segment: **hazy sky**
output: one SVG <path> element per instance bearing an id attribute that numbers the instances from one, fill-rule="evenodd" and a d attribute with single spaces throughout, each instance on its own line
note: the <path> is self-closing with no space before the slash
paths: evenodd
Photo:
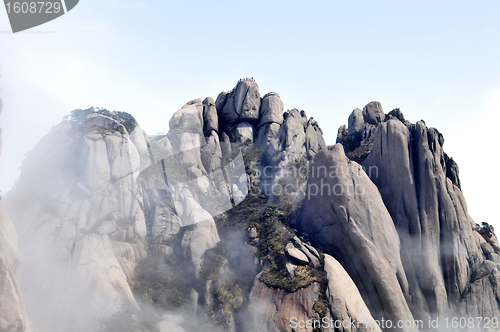
<path id="1" fill-rule="evenodd" d="M 0 159 L 0 189 L 6 192 L 19 176 L 18 169 L 26 153 L 31 150 L 39 139 L 73 109 L 95 106 L 132 113 L 149 134 L 167 130 L 171 114 L 189 100 L 210 96 L 215 99 L 220 91 L 231 89 L 239 78 L 251 76 L 257 80 L 261 94 L 275 90 L 285 102 L 285 109 L 296 107 L 315 117 L 324 131 L 327 144 L 334 144 L 338 127 L 346 122 L 351 110 L 374 100 L 380 101 L 386 113 L 398 106 L 412 123 L 424 118 L 427 125 L 438 128 L 445 136 L 445 151 L 459 163 L 463 191 L 469 205 L 469 211 L 476 222 L 487 221 L 500 227 L 497 209 L 500 185 L 495 166 L 499 162 L 495 127 L 500 123 L 500 1 L 484 1 L 474 4 L 470 1 L 422 1 L 410 3 L 405 1 L 180 1 L 82 0 L 71 12 L 53 21 L 23 33 L 11 34 L 5 9 L 0 8 L 0 93 L 5 103 L 0 122 L 4 134 L 3 153 Z"/>

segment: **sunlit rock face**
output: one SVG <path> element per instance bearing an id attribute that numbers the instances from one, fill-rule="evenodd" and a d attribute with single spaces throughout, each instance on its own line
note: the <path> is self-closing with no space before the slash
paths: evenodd
<path id="1" fill-rule="evenodd" d="M 11 220 L 5 210 L 3 204 L 2 198 L 0 196 L 0 331 L 13 332 L 19 332 L 24 331 L 29 332 L 33 331 L 30 319 L 29 319 L 20 285 L 19 268 L 21 260 L 21 255 L 18 248 L 18 237 Z M 3 102 L 0 97 L 0 115 L 2 111 Z M 2 144 L 0 128 L 0 155 Z"/>
<path id="2" fill-rule="evenodd" d="M 343 266 L 356 284 L 367 306 L 375 318 L 388 317 L 395 319 L 427 319 L 431 317 L 458 316 L 497 317 L 500 312 L 499 282 L 500 278 L 497 241 L 491 229 L 481 229 L 479 234 L 476 225 L 468 214 L 466 203 L 461 191 L 457 164 L 443 151 L 444 137 L 434 128 L 428 128 L 422 120 L 414 124 L 406 120 L 400 110 L 396 109 L 384 115 L 379 102 L 371 102 L 363 110 L 355 109 L 349 117 L 349 127 L 340 127 L 337 142 L 342 143 L 324 149 L 316 155 L 308 182 L 308 188 L 301 220 L 301 229 L 309 234 L 319 248 L 335 257 Z"/>
<path id="3" fill-rule="evenodd" d="M 331 324 L 331 320 L 326 330 L 332 331 L 336 330 L 341 331 L 369 331 L 377 332 L 381 331 L 378 325 L 372 323 L 374 319 L 370 311 L 366 305 L 357 287 L 349 275 L 340 263 L 336 259 L 325 253 L 324 260 L 324 268 L 327 274 L 328 280 L 328 285 L 326 294 L 330 305 L 330 314 L 334 321 L 343 322 L 357 321 L 363 319 L 359 324 L 356 324 L 356 328 L 352 329 L 350 325 L 346 324 L 339 325 Z"/>
<path id="4" fill-rule="evenodd" d="M 225 93 L 220 94 L 217 100 L 219 101 L 217 109 L 220 110 L 219 114 L 228 121 L 232 121 L 236 120 L 241 121 L 257 121 L 259 118 L 259 111 L 261 104 L 261 99 L 257 83 L 251 79 L 244 80 L 240 80 L 234 89 L 227 94 Z"/>
<path id="5" fill-rule="evenodd" d="M 377 188 L 359 165 L 346 157 L 342 145 L 338 144 L 321 150 L 316 156 L 308 185 L 309 191 L 305 201 L 301 227 L 316 240 L 321 249 L 337 258 L 360 288 L 371 311 L 377 317 L 385 316 L 393 320 L 414 320 L 405 298 L 408 294 L 408 284 L 401 260 L 399 238 L 390 215 L 384 205 Z"/>
<path id="6" fill-rule="evenodd" d="M 269 287 L 257 280 L 250 293 L 249 304 L 249 309 L 251 313 L 245 327 L 249 331 L 284 331 L 291 332 L 298 328 L 294 325 L 300 321 L 304 322 L 308 320 L 320 320 L 319 315 L 312 309 L 314 304 L 318 298 L 319 284 L 314 284 L 306 288 L 293 293 L 289 293 L 280 289 L 274 289 Z M 312 328 L 308 327 L 301 330 L 312 332 Z"/>
<path id="7" fill-rule="evenodd" d="M 468 214 L 466 203 L 459 186 L 458 167 L 454 161 L 445 154 L 443 149 L 444 141 L 443 135 L 434 128 L 428 128 L 423 121 L 419 121 L 413 126 L 408 127 L 400 119 L 394 118 L 380 124 L 374 136 L 373 150 L 363 163 L 365 168 L 376 167 L 379 174 L 372 173 L 371 178 L 378 188 L 398 230 L 402 245 L 402 256 L 407 274 L 412 281 L 413 294 L 423 293 L 426 298 L 413 297 L 411 304 L 421 316 L 426 316 L 421 310 L 427 306 L 430 313 L 443 315 L 449 312 L 457 312 L 463 315 L 477 315 L 485 317 L 494 317 L 500 315 L 498 291 L 499 274 L 496 258 L 483 250 L 485 240 L 475 230 L 476 225 Z"/>
<path id="8" fill-rule="evenodd" d="M 65 121 L 51 130 L 27 157 L 23 165 L 21 178 L 9 197 L 9 206 L 15 216 L 16 224 L 20 237 L 20 245 L 25 261 L 22 272 L 23 287 L 34 322 L 41 331 L 67 331 L 70 324 L 70 330 L 95 330 L 99 318 L 126 309 L 139 310 L 128 283 L 132 280 L 136 263 L 146 255 L 146 227 L 141 195 L 135 180 L 141 169 L 150 164 L 147 138 L 137 125 L 130 134 L 124 126 L 111 117 L 99 114 L 91 114 L 80 123 Z"/>
<path id="9" fill-rule="evenodd" d="M 0 208 L 0 331 L 30 331 L 27 310 L 37 331 L 107 331 L 109 317 L 120 317 L 133 325 L 145 318 L 160 331 L 317 331 L 312 326 L 294 327 L 293 322 L 327 319 L 330 323 L 354 320 L 360 324 L 322 328 L 325 331 L 391 331 L 377 326 L 373 320 L 409 321 L 448 316 L 498 317 L 500 313 L 500 245 L 491 227 L 477 228 L 469 215 L 461 190 L 457 164 L 443 152 L 444 139 L 437 130 L 420 121 L 412 125 L 398 108 L 385 115 L 379 101 L 354 110 L 338 133 L 338 145 L 326 146 L 319 123 L 295 108 L 284 112 L 282 99 L 274 92 L 261 96 L 256 81 L 248 78 L 240 80 L 230 92 L 221 92 L 215 101 L 211 98 L 189 100 L 165 125 L 166 134 L 147 136 L 129 114 L 102 110 L 80 110 L 52 129 L 25 159 L 19 181 L 4 202 L 13 224 Z M 180 288 L 161 293 L 171 276 Z M 425 327 L 410 326 L 397 331 L 430 331 Z M 165 297 L 147 297 L 152 294 L 167 295 L 178 292 L 170 304 Z M 23 262 L 18 250 L 12 223 L 17 229 Z M 289 187 L 293 190 L 275 194 L 273 188 Z M 148 269 L 160 271 L 151 281 Z M 148 305 L 159 311 L 148 317 Z M 23 276 L 19 287 L 19 265 Z M 143 280 L 149 286 L 139 288 Z"/>

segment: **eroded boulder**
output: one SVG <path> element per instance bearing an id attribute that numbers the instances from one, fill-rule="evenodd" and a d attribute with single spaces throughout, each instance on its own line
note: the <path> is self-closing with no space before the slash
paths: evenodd
<path id="1" fill-rule="evenodd" d="M 151 162 L 150 154 L 143 149 L 149 144 L 139 126 L 134 126 L 136 131 L 132 139 L 125 127 L 114 119 L 94 111 L 85 119 L 73 122 L 64 122 L 53 128 L 27 157 L 22 169 L 19 183 L 9 196 L 8 207 L 15 216 L 20 237 L 21 250 L 26 261 L 23 277 L 28 285 L 26 297 L 35 300 L 28 303 L 33 314 L 35 326 L 43 330 L 53 325 L 52 331 L 66 331 L 72 318 L 83 329 L 94 330 L 95 321 L 104 315 L 111 315 L 121 310 L 139 311 L 127 280 L 132 280 L 135 266 L 145 255 L 146 226 L 141 194 L 136 179 L 141 169 Z M 81 307 L 79 294 L 85 294 L 86 312 L 82 315 L 75 308 Z M 59 315 L 63 315 L 69 319 L 56 322 Z M 68 284 L 73 285 L 67 292 L 64 287 Z M 37 174 L 37 180 L 33 181 L 32 174 Z M 139 143 L 139 149 L 134 145 L 134 141 Z"/>
<path id="2" fill-rule="evenodd" d="M 381 104 L 377 101 L 372 101 L 363 108 L 363 113 L 364 121 L 370 124 L 374 124 L 375 125 L 385 120 L 385 115 L 382 108 Z"/>
<path id="3" fill-rule="evenodd" d="M 216 103 L 219 114 L 221 116 L 227 121 L 233 121 L 237 120 L 242 121 L 257 121 L 259 117 L 259 111 L 261 103 L 261 99 L 257 83 L 251 79 L 245 79 L 239 81 L 234 89 L 228 94 L 224 93 L 218 97 Z"/>
<path id="4" fill-rule="evenodd" d="M 284 106 L 282 101 L 278 95 L 274 93 L 275 94 L 266 94 L 263 99 L 260 110 L 260 117 L 258 127 L 260 127 L 266 124 L 272 123 L 276 123 L 280 125 L 283 123 L 283 108 Z"/>
<path id="5" fill-rule="evenodd" d="M 212 98 L 208 97 L 207 98 L 203 100 L 203 109 L 204 127 L 204 131 L 205 133 L 213 131 L 218 132 L 219 128 L 218 118 L 217 111 L 215 104 L 215 103 Z"/>
<path id="6" fill-rule="evenodd" d="M 249 298 L 248 316 L 245 320 L 245 331 L 262 331 L 275 332 L 282 331 L 291 332 L 297 330 L 292 323 L 301 321 L 305 322 L 309 320 L 320 320 L 319 316 L 313 309 L 313 304 L 318 300 L 319 285 L 315 283 L 305 288 L 293 293 L 289 293 L 284 290 L 269 288 L 263 283 L 259 281 L 257 276 Z M 301 329 L 303 331 L 313 332 L 313 327 Z"/>
<path id="7" fill-rule="evenodd" d="M 357 287 L 341 264 L 330 255 L 325 254 L 324 261 L 324 268 L 327 274 L 328 282 L 328 287 L 326 293 L 330 306 L 330 313 L 333 320 L 338 322 L 347 323 L 337 325 L 339 331 L 347 331 L 351 332 L 358 331 L 381 331 L 377 324 L 374 324 L 374 320 L 361 295 Z M 355 329 L 351 329 L 351 321 L 359 322 L 359 330 L 357 323 Z"/>

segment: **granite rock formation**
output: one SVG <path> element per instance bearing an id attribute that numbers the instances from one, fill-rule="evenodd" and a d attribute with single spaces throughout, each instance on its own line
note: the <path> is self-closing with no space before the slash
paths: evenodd
<path id="1" fill-rule="evenodd" d="M 468 214 L 460 184 L 458 164 L 443 151 L 444 136 L 421 121 L 413 125 L 398 108 L 385 115 L 379 101 L 352 112 L 347 125 L 339 128 L 336 146 L 326 146 L 319 123 L 296 108 L 283 112 L 284 103 L 274 91 L 261 97 L 257 83 L 250 78 L 240 80 L 231 91 L 220 93 L 215 101 L 210 97 L 190 101 L 171 116 L 164 135 L 148 136 L 130 114 L 99 109 L 77 110 L 50 131 L 26 158 L 19 181 L 5 202 L 12 224 L 0 205 L 0 329 L 11 331 L 33 331 L 25 311 L 29 311 L 36 331 L 108 331 L 128 329 L 132 331 L 364 331 L 442 331 L 425 326 L 406 326 L 395 329 L 376 326 L 376 319 L 407 322 L 437 317 L 498 317 L 500 313 L 500 245 L 490 225 L 476 225 Z M 20 256 L 12 223 L 19 235 Z M 355 323 L 338 326 L 339 321 Z"/>
<path id="2" fill-rule="evenodd" d="M 125 309 L 138 312 L 139 308 L 128 284 L 133 280 L 135 264 L 146 255 L 145 249 L 147 232 L 144 213 L 138 186 L 135 181 L 142 167 L 151 161 L 141 161 L 141 156 L 149 157 L 149 151 L 139 151 L 148 145 L 147 138 L 138 125 L 129 133 L 125 125 L 109 116 L 90 111 L 90 115 L 82 121 L 65 121 L 51 130 L 24 162 L 20 180 L 9 196 L 8 203 L 15 219 L 20 238 L 20 246 L 26 261 L 23 279 L 29 287 L 25 292 L 28 304 L 33 313 L 34 324 L 41 330 L 65 331 L 70 323 L 75 330 L 94 330 L 98 319 Z"/>
<path id="3" fill-rule="evenodd" d="M 460 186 L 457 164 L 443 152 L 444 137 L 436 128 L 428 128 L 422 120 L 412 125 L 397 108 L 385 116 L 379 102 L 371 102 L 362 111 L 355 109 L 349 117 L 349 126 L 339 128 L 338 144 L 323 150 L 316 155 L 308 186 L 300 227 L 312 237 L 319 248 L 339 260 L 357 285 L 364 301 L 375 319 L 385 318 L 406 320 L 433 317 L 498 317 L 500 300 L 497 287 L 500 275 L 495 252 L 491 243 L 495 243 L 496 238 L 489 229 L 481 234 L 469 214 Z M 471 331 L 488 330 L 475 327 L 464 330 Z M 320 194 L 319 190 L 329 190 L 328 194 Z M 428 327 L 420 327 L 421 331 L 429 331 Z M 382 289 L 383 285 L 391 289 Z"/>

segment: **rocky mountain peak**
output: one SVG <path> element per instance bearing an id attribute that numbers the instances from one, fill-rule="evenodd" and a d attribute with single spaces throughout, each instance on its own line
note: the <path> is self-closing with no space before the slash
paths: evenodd
<path id="1" fill-rule="evenodd" d="M 244 79 L 240 79 L 235 87 L 228 93 L 223 92 L 218 96 L 216 106 L 219 114 L 225 121 L 232 121 L 236 120 L 243 121 L 256 122 L 259 118 L 259 112 L 261 104 L 261 97 L 257 83 L 251 78 L 246 78 Z"/>
<path id="2" fill-rule="evenodd" d="M 284 103 L 275 91 L 261 95 L 253 78 L 244 78 L 230 92 L 221 92 L 215 101 L 211 97 L 191 100 L 174 113 L 166 127 L 166 135 L 148 136 L 130 114 L 94 108 L 73 111 L 62 123 L 54 127 L 27 157 L 22 167 L 21 178 L 5 202 L 19 234 L 20 249 L 25 259 L 22 272 L 28 308 L 38 331 L 193 331 L 319 331 L 312 326 L 296 329 L 292 321 L 357 321 L 359 326 L 321 328 L 325 331 L 390 331 L 373 323 L 377 320 L 407 321 L 426 320 L 430 317 L 477 316 L 492 318 L 500 315 L 500 247 L 490 225 L 476 225 L 468 214 L 455 161 L 444 152 L 444 135 L 420 121 L 414 124 L 406 120 L 399 108 L 385 114 L 379 102 L 371 102 L 362 109 L 355 108 L 348 118 L 348 125 L 339 127 L 337 144 L 326 147 L 318 121 L 295 108 L 284 111 Z M 0 328 L 15 321 L 21 331 L 30 331 L 21 295 L 14 292 L 18 281 L 14 276 L 20 256 L 15 244 L 15 234 L 4 213 L 0 217 L 0 260 L 0 280 L 11 286 L 0 289 L 16 310 L 7 310 L 0 299 Z M 411 325 L 399 331 L 432 331 L 428 327 Z"/>

